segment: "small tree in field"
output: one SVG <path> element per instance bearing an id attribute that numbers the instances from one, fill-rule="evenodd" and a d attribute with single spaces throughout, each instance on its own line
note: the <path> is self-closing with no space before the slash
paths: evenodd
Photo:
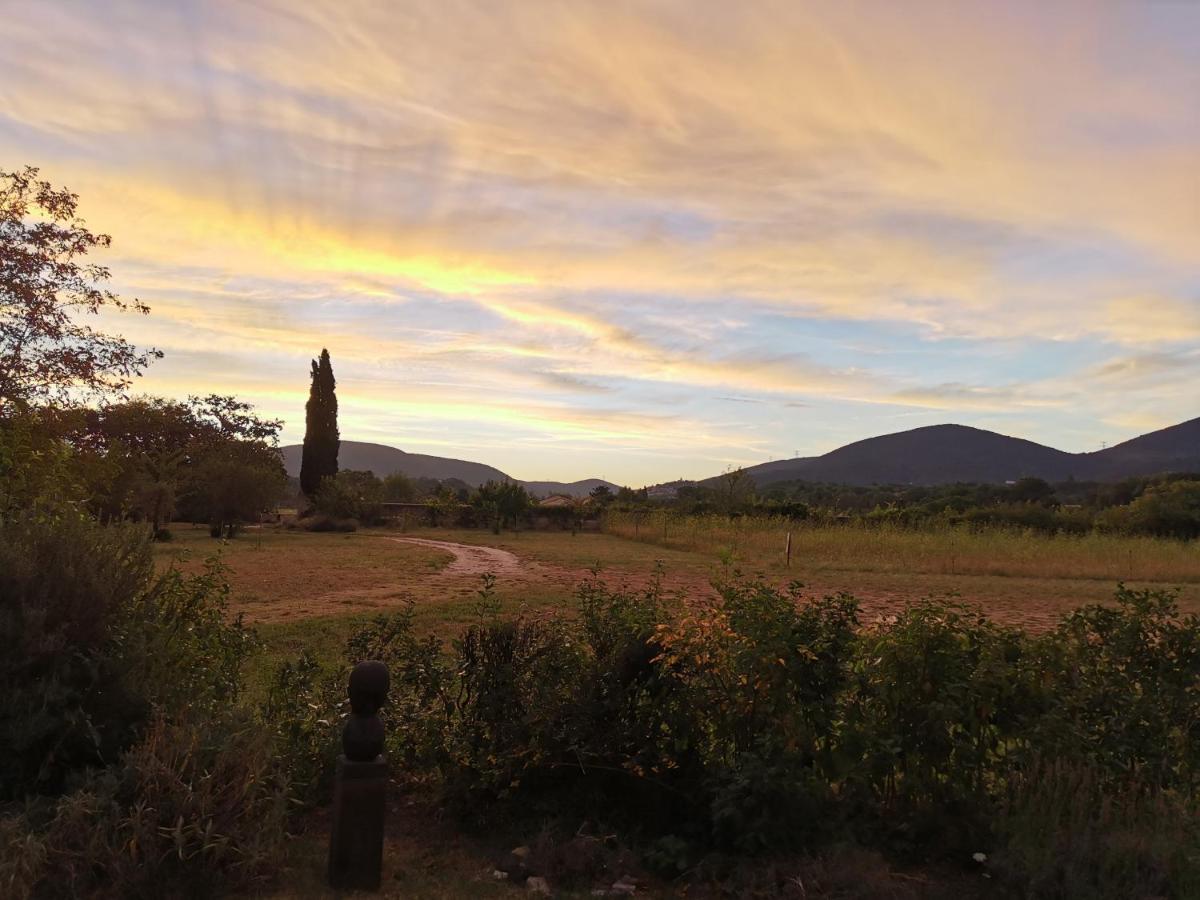
<path id="1" fill-rule="evenodd" d="M 122 337 L 103 334 L 78 321 L 79 314 L 96 314 L 106 307 L 149 313 L 149 308 L 137 300 L 126 302 L 102 286 L 109 277 L 108 268 L 81 261 L 91 250 L 109 247 L 110 236 L 92 233 L 76 214 L 78 195 L 36 179 L 39 169 L 28 167 L 16 172 L 0 171 L 0 414 L 17 405 L 26 406 L 123 391 L 159 351 L 140 352 Z"/>
<path id="2" fill-rule="evenodd" d="M 527 512 L 531 505 L 531 498 L 523 486 L 514 482 L 503 482 L 489 481 L 478 489 L 473 499 L 473 505 L 484 513 L 491 525 L 493 532 L 497 534 L 506 526 Z"/>
<path id="3" fill-rule="evenodd" d="M 411 502 L 416 499 L 417 489 L 412 479 L 401 472 L 395 472 L 383 479 L 382 484 L 383 500 L 390 502 Z"/>
<path id="4" fill-rule="evenodd" d="M 286 475 L 278 462 L 250 446 L 232 444 L 209 450 L 198 463 L 191 481 L 194 508 L 199 510 L 207 520 L 213 537 L 232 537 L 243 523 L 255 519 L 275 502 L 286 483 Z"/>
<path id="5" fill-rule="evenodd" d="M 724 473 L 718 477 L 717 494 L 717 503 L 719 511 L 724 514 L 729 515 L 739 512 L 753 499 L 755 484 L 751 476 L 740 467 Z"/>

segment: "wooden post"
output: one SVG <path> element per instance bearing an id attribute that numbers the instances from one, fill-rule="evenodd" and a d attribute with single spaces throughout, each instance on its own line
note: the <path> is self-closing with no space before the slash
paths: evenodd
<path id="1" fill-rule="evenodd" d="M 790 568 L 791 557 L 792 553 L 792 531 L 787 531 L 786 550 L 786 567 Z"/>

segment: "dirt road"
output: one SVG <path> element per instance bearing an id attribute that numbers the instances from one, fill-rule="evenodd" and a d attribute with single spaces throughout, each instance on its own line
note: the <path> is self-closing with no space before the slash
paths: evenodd
<path id="1" fill-rule="evenodd" d="M 497 548 L 412 537 L 388 537 L 387 540 L 418 545 L 451 553 L 455 558 L 435 577 L 440 578 L 476 577 L 488 573 L 501 577 L 521 574 L 522 565 L 519 559 L 511 552 Z"/>

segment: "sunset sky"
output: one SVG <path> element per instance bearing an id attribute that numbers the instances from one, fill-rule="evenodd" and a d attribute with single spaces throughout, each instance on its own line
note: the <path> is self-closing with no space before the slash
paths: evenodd
<path id="1" fill-rule="evenodd" d="M 1083 452 L 1200 414 L 1200 2 L 639 2 L 215 2 L 0 2 L 0 170 L 35 164 L 49 181 L 78 191 L 88 224 L 114 236 L 105 257 L 116 291 L 148 302 L 152 316 L 106 318 L 106 326 L 167 353 L 138 385 L 150 394 L 234 393 L 285 421 L 285 441 L 301 439 L 310 358 L 328 346 L 339 382 L 342 437 L 490 463 L 521 479 L 601 477 L 637 485 L 831 449 L 851 440 L 928 424 L 957 421 Z"/>

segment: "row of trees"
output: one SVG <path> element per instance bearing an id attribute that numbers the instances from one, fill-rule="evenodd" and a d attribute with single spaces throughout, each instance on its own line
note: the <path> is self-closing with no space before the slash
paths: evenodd
<path id="1" fill-rule="evenodd" d="M 654 502 L 642 492 L 622 491 L 615 499 L 618 507 L 626 510 L 656 503 L 669 505 L 683 514 L 717 514 L 735 516 L 782 516 L 798 520 L 884 522 L 909 526 L 952 525 L 1028 528 L 1049 532 L 1085 533 L 1094 530 L 1192 539 L 1200 536 L 1200 475 L 1184 473 L 1132 478 L 1112 483 L 1068 481 L 1054 485 L 1033 476 L 1008 484 L 962 483 L 929 486 L 857 485 L 795 481 L 772 484 L 760 492 L 743 470 L 734 470 L 706 483 L 678 482 L 674 498 Z"/>
<path id="2" fill-rule="evenodd" d="M 287 483 L 277 444 L 280 422 L 259 418 L 249 405 L 227 396 L 212 395 L 180 401 L 152 398 L 125 399 L 127 390 L 150 362 L 163 356 L 158 350 L 139 350 L 122 337 L 98 332 L 81 320 L 110 308 L 148 314 L 149 308 L 139 300 L 125 301 L 106 288 L 108 269 L 86 261 L 88 252 L 110 246 L 110 236 L 91 232 L 77 213 L 78 196 L 39 179 L 35 167 L 0 173 L 0 510 L 29 508 L 36 503 L 77 503 L 104 522 L 130 518 L 146 522 L 157 535 L 174 514 L 209 524 L 214 534 L 227 534 L 275 503 Z"/>

